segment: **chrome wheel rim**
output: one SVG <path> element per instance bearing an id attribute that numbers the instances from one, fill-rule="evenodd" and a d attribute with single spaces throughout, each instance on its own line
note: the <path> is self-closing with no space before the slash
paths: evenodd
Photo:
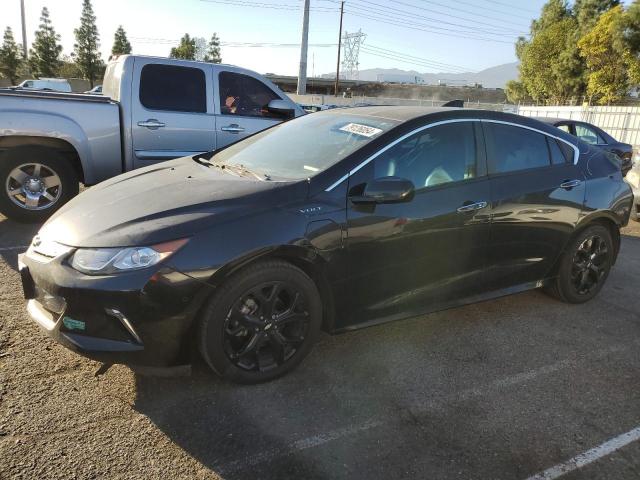
<path id="1" fill-rule="evenodd" d="M 236 301 L 226 317 L 224 325 L 224 350 L 227 357 L 234 365 L 246 371 L 257 372 L 269 371 L 282 365 L 290 360 L 302 346 L 309 331 L 309 316 L 305 297 L 297 287 L 289 283 L 275 281 L 261 284 L 248 290 Z"/>
<path id="2" fill-rule="evenodd" d="M 11 170 L 6 180 L 6 193 L 11 201 L 18 206 L 27 210 L 43 210 L 49 208 L 58 201 L 62 193 L 62 185 L 59 175 L 51 167 L 38 163 L 25 163 Z"/>
<path id="3" fill-rule="evenodd" d="M 588 295 L 600 285 L 607 271 L 609 256 L 609 250 L 607 244 L 601 236 L 594 235 L 585 239 L 578 247 L 573 258 L 571 274 L 571 282 L 576 291 L 580 295 Z"/>

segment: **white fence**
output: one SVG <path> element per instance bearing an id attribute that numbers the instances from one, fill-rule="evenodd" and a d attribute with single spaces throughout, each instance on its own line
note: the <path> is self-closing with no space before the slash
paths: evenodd
<path id="1" fill-rule="evenodd" d="M 601 128 L 618 140 L 633 145 L 635 149 L 640 149 L 640 107 L 610 106 L 550 106 L 546 107 L 538 106 L 518 106 L 517 113 L 526 116 L 560 118 L 579 120 L 591 123 Z"/>

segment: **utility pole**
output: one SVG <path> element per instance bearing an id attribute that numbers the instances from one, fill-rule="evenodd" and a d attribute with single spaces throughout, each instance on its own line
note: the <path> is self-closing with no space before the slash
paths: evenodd
<path id="1" fill-rule="evenodd" d="M 343 15 L 344 11 L 344 1 L 341 2 L 340 17 L 339 36 L 338 43 L 337 64 L 336 69 L 335 88 L 335 92 L 334 94 L 337 98 L 339 89 L 339 81 L 340 59 L 341 48 L 342 36 Z"/>
<path id="2" fill-rule="evenodd" d="M 302 36 L 300 56 L 300 60 L 297 90 L 297 95 L 304 95 L 306 92 L 307 70 L 307 62 L 308 40 L 309 18 L 310 0 L 305 0 L 303 12 L 303 21 Z"/>
<path id="3" fill-rule="evenodd" d="M 21 9 L 22 29 L 23 51 L 23 56 L 26 61 L 27 58 L 27 54 L 28 56 L 27 49 L 26 28 L 25 13 L 24 0 L 21 0 Z"/>

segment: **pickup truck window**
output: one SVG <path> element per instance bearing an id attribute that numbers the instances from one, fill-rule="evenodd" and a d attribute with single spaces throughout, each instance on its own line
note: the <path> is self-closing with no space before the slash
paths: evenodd
<path id="1" fill-rule="evenodd" d="M 255 116 L 260 117 L 272 117 L 273 115 L 267 111 L 266 107 L 271 100 L 281 98 L 266 85 L 253 77 L 247 75 L 228 72 L 221 72 L 219 75 L 221 113 L 225 115 Z"/>
<path id="2" fill-rule="evenodd" d="M 198 68 L 194 68 L 156 64 L 148 64 L 143 67 L 141 74 L 139 95 L 141 104 L 148 109 L 157 110 L 187 112 L 206 113 L 206 82 L 204 72 Z"/>

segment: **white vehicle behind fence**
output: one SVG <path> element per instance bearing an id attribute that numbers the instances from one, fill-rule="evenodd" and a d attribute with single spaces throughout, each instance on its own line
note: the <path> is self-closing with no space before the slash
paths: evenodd
<path id="1" fill-rule="evenodd" d="M 162 58 L 124 55 L 108 64 L 103 84 L 103 95 L 68 94 L 21 89 L 0 89 L 0 213 L 20 221 L 41 221 L 79 192 L 78 182 L 91 185 L 125 172 L 157 162 L 218 149 L 289 118 L 304 115 L 304 111 L 271 82 L 257 73 L 233 66 Z"/>
<path id="2" fill-rule="evenodd" d="M 70 84 L 67 80 L 63 79 L 42 78 L 40 79 L 35 79 L 25 80 L 16 87 L 23 89 L 38 90 L 71 93 L 72 89 Z"/>

